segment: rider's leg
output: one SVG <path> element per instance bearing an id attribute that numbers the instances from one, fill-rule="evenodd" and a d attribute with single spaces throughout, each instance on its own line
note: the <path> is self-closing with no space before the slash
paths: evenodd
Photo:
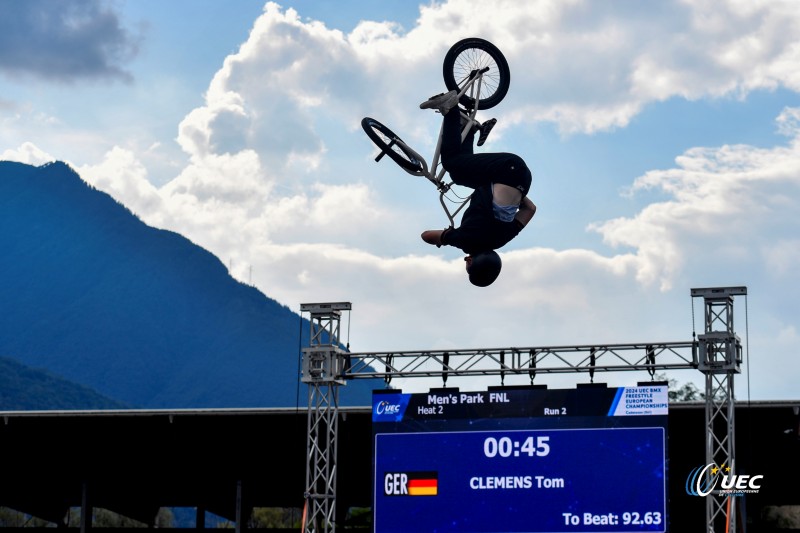
<path id="1" fill-rule="evenodd" d="M 443 155 L 443 165 L 448 172 L 454 183 L 472 188 L 477 188 L 491 183 L 508 185 L 526 195 L 531 185 L 531 173 L 524 161 L 518 155 L 510 153 L 486 153 L 474 154 L 460 153 L 457 155 L 449 158 L 446 163 Z"/>
<path id="2" fill-rule="evenodd" d="M 448 171 L 454 183 L 471 188 L 475 188 L 492 183 L 503 183 L 527 192 L 530 182 L 530 173 L 522 159 L 514 154 L 495 153 L 473 154 L 473 148 L 475 133 L 480 129 L 472 127 L 462 143 L 461 137 L 463 127 L 461 118 L 461 110 L 456 106 L 444 114 L 441 149 L 442 166 Z M 525 186 L 525 174 L 527 174 L 528 182 Z"/>
<path id="3" fill-rule="evenodd" d="M 469 156 L 473 154 L 473 144 L 475 129 L 472 128 L 463 142 L 461 137 L 463 128 L 461 113 L 460 109 L 454 110 L 443 117 L 443 125 L 441 151 L 442 162 L 444 167 L 449 170 L 449 166 L 454 163 L 454 160 L 460 156 Z"/>
<path id="4" fill-rule="evenodd" d="M 462 143 L 461 138 L 463 127 L 461 112 L 454 110 L 443 117 L 442 143 L 441 148 L 442 165 L 448 172 L 453 182 L 459 185 L 475 188 L 491 183 L 502 183 L 527 192 L 530 182 L 530 173 L 522 159 L 518 155 L 507 153 L 491 153 L 473 154 L 473 146 L 476 132 L 481 132 L 484 141 L 488 132 L 497 120 L 492 119 L 483 124 L 489 126 L 484 135 L 483 126 L 479 128 L 472 127 Z"/>
<path id="5" fill-rule="evenodd" d="M 518 167 L 520 162 L 524 167 L 524 162 L 517 156 L 510 154 L 487 153 L 483 154 L 473 154 L 473 148 L 474 138 L 478 128 L 472 128 L 462 144 L 461 139 L 462 126 L 460 117 L 455 112 L 445 115 L 442 136 L 441 154 L 443 167 L 447 170 L 454 182 L 459 185 L 475 188 L 495 182 L 504 182 L 503 176 Z"/>

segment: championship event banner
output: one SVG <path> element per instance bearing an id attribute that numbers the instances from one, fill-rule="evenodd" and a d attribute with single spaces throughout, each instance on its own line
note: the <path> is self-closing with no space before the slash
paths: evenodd
<path id="1" fill-rule="evenodd" d="M 666 385 L 616 388 L 594 387 L 552 390 L 531 387 L 507 388 L 476 392 L 440 389 L 426 393 L 406 394 L 396 391 L 376 391 L 373 396 L 374 472 L 374 521 L 376 533 L 443 532 L 500 533 L 627 531 L 667 531 L 666 431 L 668 402 Z"/>

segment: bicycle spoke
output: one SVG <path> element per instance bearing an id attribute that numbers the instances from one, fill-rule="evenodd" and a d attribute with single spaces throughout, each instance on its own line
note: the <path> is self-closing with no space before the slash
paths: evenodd
<path id="1" fill-rule="evenodd" d="M 450 90 L 463 91 L 459 100 L 462 105 L 469 109 L 489 109 L 500 103 L 504 98 L 508 90 L 510 81 L 510 72 L 506 59 L 497 47 L 488 41 L 478 38 L 466 38 L 454 44 L 448 51 L 443 62 L 443 75 L 446 87 Z"/>
<path id="2" fill-rule="evenodd" d="M 397 139 L 395 138 L 386 136 L 385 134 L 381 133 L 381 136 L 388 147 L 394 152 L 403 158 L 407 160 L 413 164 L 417 163 L 416 159 L 410 156 L 401 149 L 397 144 Z"/>
<path id="3" fill-rule="evenodd" d="M 453 69 L 455 77 L 460 80 L 459 85 L 463 84 L 469 77 L 473 71 L 488 67 L 490 69 L 482 75 L 481 85 L 481 93 L 480 97 L 489 97 L 495 93 L 499 85 L 499 69 L 495 61 L 489 54 L 482 50 L 475 48 L 466 50 L 457 57 Z"/>
<path id="4" fill-rule="evenodd" d="M 424 172 L 424 163 L 420 161 L 413 155 L 413 151 L 403 143 L 403 141 L 384 125 L 373 119 L 366 117 L 362 121 L 362 126 L 367 134 L 379 148 L 380 152 L 374 160 L 378 163 L 386 154 L 404 169 L 412 173 Z"/>

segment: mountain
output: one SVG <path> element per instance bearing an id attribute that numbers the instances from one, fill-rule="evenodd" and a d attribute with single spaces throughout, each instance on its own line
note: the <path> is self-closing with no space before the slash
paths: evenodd
<path id="1" fill-rule="evenodd" d="M 95 410 L 124 409 L 130 406 L 105 397 L 88 388 L 59 378 L 44 371 L 32 369 L 8 358 L 0 357 L 0 410 L 10 411 L 15 410 L 72 410 L 78 408 Z"/>
<path id="2" fill-rule="evenodd" d="M 306 404 L 306 385 L 299 383 L 301 348 L 308 343 L 308 322 L 256 289 L 232 279 L 220 259 L 176 233 L 150 227 L 108 195 L 89 186 L 68 165 L 58 162 L 38 167 L 12 162 L 0 162 L 0 297 L 5 310 L 0 321 L 0 354 L 30 367 L 45 369 L 51 374 L 89 388 L 110 399 L 136 408 L 292 407 Z M 342 405 L 368 405 L 372 384 L 359 380 L 348 383 L 339 398 Z"/>

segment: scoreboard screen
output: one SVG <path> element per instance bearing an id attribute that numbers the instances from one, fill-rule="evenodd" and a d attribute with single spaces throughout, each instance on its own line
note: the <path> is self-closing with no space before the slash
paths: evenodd
<path id="1" fill-rule="evenodd" d="M 535 387 L 510 387 L 463 393 L 457 389 L 435 389 L 427 393 L 405 394 L 399 391 L 374 391 L 372 405 L 374 477 L 374 529 L 376 533 L 445 532 L 494 533 L 667 531 L 666 429 L 668 405 L 667 386 L 657 385 L 618 388 L 592 387 L 551 390 Z"/>

